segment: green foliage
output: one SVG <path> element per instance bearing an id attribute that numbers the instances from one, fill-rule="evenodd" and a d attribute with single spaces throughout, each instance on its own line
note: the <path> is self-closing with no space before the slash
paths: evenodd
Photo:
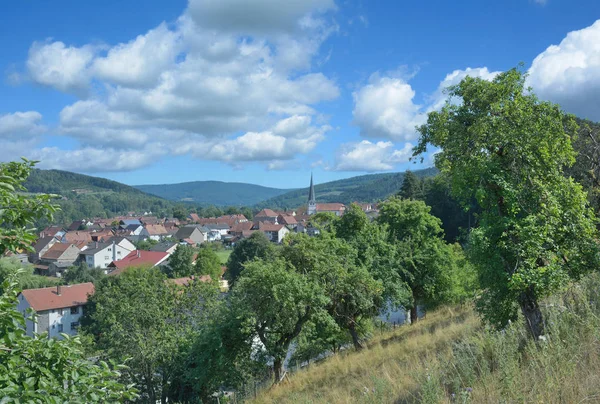
<path id="1" fill-rule="evenodd" d="M 218 255 L 212 248 L 203 247 L 199 249 L 194 267 L 196 275 L 209 275 L 213 281 L 217 280 L 221 278 L 221 261 Z"/>
<path id="2" fill-rule="evenodd" d="M 28 264 L 23 264 L 17 259 L 13 257 L 0 258 L 0 294 L 3 293 L 2 285 L 4 281 L 8 279 L 12 276 L 19 289 L 30 289 L 54 286 L 63 282 L 59 279 L 46 277 L 47 276 L 35 275 L 33 273 L 33 267 Z"/>
<path id="3" fill-rule="evenodd" d="M 143 240 L 138 241 L 135 243 L 136 249 L 141 250 L 149 251 L 154 246 L 159 243 L 157 240 L 153 240 L 153 239 L 148 238 Z"/>
<path id="4" fill-rule="evenodd" d="M 32 251 L 31 245 L 36 239 L 33 225 L 40 220 L 51 220 L 58 207 L 51 203 L 53 196 L 45 194 L 35 195 L 28 195 L 23 192 L 27 189 L 23 186 L 36 163 L 25 159 L 21 162 L 0 163 L 0 257 L 8 251 Z"/>
<path id="5" fill-rule="evenodd" d="M 394 198 L 383 203 L 380 207 L 380 215 L 377 222 L 388 226 L 388 239 L 391 245 L 397 250 L 395 255 L 398 260 L 399 275 L 412 291 L 412 319 L 416 320 L 416 304 L 424 304 L 431 307 L 449 300 L 449 292 L 452 288 L 452 274 L 455 263 L 454 250 L 442 240 L 441 221 L 430 214 L 430 208 L 421 201 Z"/>
<path id="6" fill-rule="evenodd" d="M 282 259 L 268 260 L 254 260 L 247 264 L 232 293 L 232 304 L 244 313 L 245 326 L 258 336 L 268 355 L 273 358 L 273 369 L 275 373 L 275 381 L 278 382 L 281 375 L 283 361 L 287 354 L 290 344 L 300 333 L 304 324 L 319 310 L 326 304 L 328 299 L 323 289 L 315 280 L 303 275 L 300 269 Z"/>
<path id="7" fill-rule="evenodd" d="M 471 259 L 478 268 L 483 294 L 478 307 L 489 322 L 502 326 L 515 317 L 519 306 L 525 315 L 534 339 L 543 332 L 543 320 L 538 300 L 565 286 L 569 280 L 597 267 L 597 254 L 595 219 L 580 185 L 563 175 L 563 170 L 573 165 L 575 157 L 571 142 L 577 133 L 577 126 L 572 117 L 564 114 L 556 104 L 539 101 L 534 94 L 524 88 L 525 77 L 517 68 L 498 75 L 492 82 L 468 77 L 449 90 L 450 96 L 461 102 L 449 102 L 441 111 L 430 113 L 426 124 L 419 129 L 421 136 L 416 152 L 423 153 L 430 144 L 443 150 L 436 156 L 436 166 L 450 178 L 452 192 L 465 207 L 475 199 L 481 209 L 479 227 L 471 232 L 469 251 Z"/>
<path id="8" fill-rule="evenodd" d="M 270 259 L 276 254 L 276 250 L 273 245 L 262 232 L 254 232 L 251 236 L 238 242 L 228 259 L 226 276 L 233 285 L 237 280 L 244 269 L 246 263 L 254 259 Z"/>
<path id="9" fill-rule="evenodd" d="M 63 277 L 64 281 L 68 284 L 75 284 L 82 283 L 91 282 L 95 284 L 101 280 L 106 276 L 102 268 L 91 268 L 84 262 L 80 262 L 80 263 L 69 268 L 66 272 Z"/>
<path id="10" fill-rule="evenodd" d="M 196 272 L 194 271 L 193 258 L 196 250 L 191 246 L 179 244 L 171 255 L 168 260 L 168 264 L 161 267 L 165 274 L 170 278 L 178 278 L 192 276 Z"/>
<path id="11" fill-rule="evenodd" d="M 45 334 L 31 338 L 25 335 L 25 317 L 15 309 L 18 303 L 18 286 L 15 277 L 10 277 L 1 284 L 4 291 L 0 298 L 0 335 L 4 338 L 0 339 L 0 395 L 5 403 L 34 402 L 58 403 L 65 402 L 81 403 L 100 402 L 122 402 L 136 398 L 136 390 L 130 385 L 124 385 L 118 381 L 122 372 L 127 370 L 126 366 L 102 362 L 98 366 L 86 358 L 79 346 L 79 339 L 63 334 L 64 340 L 48 339 Z"/>
<path id="12" fill-rule="evenodd" d="M 423 180 L 418 177 L 411 171 L 407 170 L 405 173 L 403 181 L 399 191 L 397 195 L 402 198 L 407 199 L 414 199 L 423 200 Z"/>
<path id="13" fill-rule="evenodd" d="M 168 281 L 157 268 L 131 268 L 118 276 L 107 277 L 99 283 L 93 296 L 89 300 L 87 313 L 82 321 L 82 331 L 93 335 L 104 356 L 119 361 L 129 358 L 127 376 L 138 385 L 145 400 L 152 403 L 168 396 L 169 388 L 179 368 L 182 355 L 189 343 L 212 309 L 219 292 L 213 285 L 194 282 L 181 293 L 181 288 Z"/>

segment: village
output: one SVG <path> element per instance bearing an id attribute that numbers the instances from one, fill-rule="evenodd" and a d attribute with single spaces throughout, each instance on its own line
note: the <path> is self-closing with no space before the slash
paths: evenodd
<path id="1" fill-rule="evenodd" d="M 151 212 L 136 213 L 105 219 L 94 218 L 78 220 L 65 227 L 57 225 L 49 226 L 40 231 L 31 253 L 11 254 L 24 265 L 32 265 L 35 274 L 55 279 L 59 282 L 71 268 L 83 264 L 90 268 L 100 268 L 107 276 L 117 276 L 132 267 L 164 267 L 169 265 L 169 259 L 179 246 L 199 247 L 208 245 L 223 250 L 226 257 L 239 241 L 247 238 L 257 232 L 263 233 L 271 243 L 280 244 L 289 233 L 305 233 L 311 236 L 318 234 L 318 228 L 311 224 L 311 217 L 321 212 L 342 216 L 347 208 L 343 203 L 318 203 L 311 175 L 307 205 L 297 210 L 279 211 L 266 208 L 257 212 L 251 220 L 240 214 L 203 218 L 192 212 L 185 220 L 152 216 Z M 28 320 L 26 331 L 31 336 L 47 332 L 48 338 L 62 338 L 62 333 L 75 336 L 88 299 L 94 292 L 94 285 L 90 282 L 24 290 L 19 296 L 18 310 L 24 314 L 31 308 L 36 314 L 36 321 Z M 378 212 L 376 203 L 356 203 L 370 219 L 376 217 Z M 227 268 L 223 264 L 219 284 L 221 291 L 227 292 L 229 286 L 224 274 Z M 171 279 L 176 284 L 185 285 L 191 281 L 191 277 Z M 139 248 L 144 244 L 150 248 Z"/>

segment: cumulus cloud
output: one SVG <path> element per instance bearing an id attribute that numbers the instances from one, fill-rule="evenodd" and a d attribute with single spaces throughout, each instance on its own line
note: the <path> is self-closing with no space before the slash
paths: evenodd
<path id="1" fill-rule="evenodd" d="M 27 66 L 30 76 L 34 81 L 43 85 L 54 87 L 64 92 L 86 93 L 89 83 L 90 77 L 89 67 L 96 53 L 96 47 L 88 45 L 79 48 L 71 46 L 66 46 L 63 42 L 57 41 L 52 43 L 42 42 L 34 42 L 29 51 Z"/>
<path id="2" fill-rule="evenodd" d="M 399 163 L 407 162 L 412 154 L 413 144 L 407 143 L 400 149 L 396 149 L 391 141 L 381 141 L 374 143 L 366 140 L 356 143 L 350 143 L 343 145 L 338 153 L 333 169 L 337 171 L 365 171 L 369 172 L 376 171 L 386 171 L 394 169 L 395 165 Z"/>
<path id="3" fill-rule="evenodd" d="M 19 112 L 4 114 L 0 114 L 0 138 L 10 138 L 14 137 L 19 138 L 35 136 L 43 133 L 47 129 L 41 124 L 42 116 L 38 111 L 29 111 L 25 112 Z"/>
<path id="4" fill-rule="evenodd" d="M 425 121 L 425 116 L 421 111 L 421 106 L 414 103 L 415 92 L 409 84 L 401 78 L 382 76 L 376 73 L 371 76 L 368 84 L 353 93 L 354 105 L 353 115 L 355 124 L 359 126 L 361 135 L 370 138 L 385 138 L 395 140 L 407 140 L 414 139 L 416 135 L 415 127 Z"/>
<path id="5" fill-rule="evenodd" d="M 529 70 L 528 83 L 540 98 L 559 103 L 564 109 L 581 117 L 594 120 L 600 120 L 600 110 L 597 106 L 600 102 L 600 19 L 592 25 L 580 30 L 571 32 L 557 45 L 550 46 L 535 58 Z"/>
<path id="6" fill-rule="evenodd" d="M 284 4 L 274 0 L 243 1 L 239 0 L 190 0 L 188 8 L 173 25 L 162 24 L 128 41 L 112 46 L 69 46 L 60 41 L 33 43 L 27 63 L 29 76 L 35 82 L 78 95 L 79 100 L 63 108 L 57 130 L 61 134 L 76 139 L 90 157 L 98 150 L 111 150 L 115 156 L 148 148 L 156 148 L 173 155 L 188 153 L 197 158 L 238 164 L 247 161 L 287 161 L 311 150 L 322 140 L 329 129 L 326 123 L 312 124 L 316 104 L 337 98 L 339 94 L 337 83 L 312 68 L 323 41 L 338 29 L 328 12 L 335 10 L 334 0 L 293 0 Z M 152 159 L 134 158 L 129 165 L 115 166 L 124 170 L 151 162 Z M 86 161 L 71 151 L 69 156 L 78 161 Z"/>
<path id="7" fill-rule="evenodd" d="M 487 67 L 473 68 L 469 67 L 463 70 L 455 70 L 447 75 L 440 83 L 436 91 L 429 97 L 429 105 L 426 112 L 428 112 L 441 109 L 446 102 L 447 98 L 445 91 L 448 87 L 456 85 L 466 77 L 481 78 L 490 81 L 494 79 L 501 71 L 496 71 L 490 72 Z"/>

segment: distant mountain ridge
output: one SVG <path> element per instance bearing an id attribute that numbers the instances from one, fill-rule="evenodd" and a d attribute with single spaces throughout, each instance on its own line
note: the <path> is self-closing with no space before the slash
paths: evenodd
<path id="1" fill-rule="evenodd" d="M 329 203 L 334 202 L 338 202 L 346 204 L 353 202 L 375 202 L 386 199 L 389 196 L 398 192 L 402 184 L 404 178 L 405 172 L 396 172 L 394 173 L 371 174 L 353 177 L 324 183 L 315 185 L 316 198 L 317 202 Z M 284 194 L 268 199 L 256 205 L 257 208 L 268 207 L 280 209 L 287 209 L 300 207 L 307 203 L 308 193 L 308 186 L 305 188 L 293 190 Z M 421 178 L 437 175 L 438 171 L 436 168 L 428 168 L 412 171 L 415 175 Z"/>
<path id="2" fill-rule="evenodd" d="M 210 181 L 195 181 L 173 184 L 139 185 L 133 186 L 138 190 L 172 201 L 191 202 L 200 205 L 206 206 L 210 205 L 221 206 L 252 206 L 266 200 L 289 192 L 294 190 L 266 187 L 253 184 L 232 182 Z"/>

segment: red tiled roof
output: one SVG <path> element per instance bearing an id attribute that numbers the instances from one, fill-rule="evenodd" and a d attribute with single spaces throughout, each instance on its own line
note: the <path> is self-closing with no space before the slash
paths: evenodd
<path id="1" fill-rule="evenodd" d="M 114 261 L 108 266 L 117 268 L 108 275 L 117 275 L 127 268 L 135 266 L 148 265 L 155 266 L 165 260 L 169 255 L 167 252 L 134 250 L 122 259 L 117 261 Z"/>
<path id="2" fill-rule="evenodd" d="M 72 246 L 72 244 L 66 243 L 56 243 L 46 251 L 41 258 L 44 259 L 59 259 L 64 253 L 68 248 Z"/>
<path id="3" fill-rule="evenodd" d="M 187 286 L 192 280 L 197 279 L 201 281 L 202 282 L 209 282 L 211 279 L 210 275 L 203 275 L 198 278 L 194 277 L 195 276 L 172 279 L 168 279 L 167 281 L 175 283 L 176 285 L 183 286 Z"/>
<path id="4" fill-rule="evenodd" d="M 317 203 L 316 207 L 317 211 L 336 211 L 345 210 L 345 205 L 340 203 Z"/>
<path id="5" fill-rule="evenodd" d="M 278 222 L 284 224 L 290 225 L 297 224 L 297 221 L 295 217 L 291 215 L 287 214 L 280 214 L 278 217 Z"/>
<path id="6" fill-rule="evenodd" d="M 65 286 L 60 286 L 61 294 L 57 295 L 57 287 L 52 287 L 36 289 L 28 289 L 21 292 L 24 297 L 32 308 L 36 311 L 41 311 L 61 308 L 65 308 L 87 304 L 88 296 L 94 294 L 94 285 L 90 282 L 87 283 L 77 284 Z"/>
<path id="7" fill-rule="evenodd" d="M 277 217 L 278 215 L 277 213 L 270 209 L 263 209 L 255 215 L 255 219 L 257 217 Z"/>
<path id="8" fill-rule="evenodd" d="M 67 243 L 74 243 L 78 242 L 83 241 L 87 243 L 92 241 L 91 234 L 92 233 L 80 231 L 76 231 L 72 232 L 70 231 L 66 233 L 65 233 L 64 237 Z"/>
<path id="9" fill-rule="evenodd" d="M 277 232 L 282 229 L 285 226 L 281 224 L 275 224 L 263 222 L 259 222 L 259 227 L 258 225 L 259 230 L 273 232 L 273 231 Z"/>
<path id="10" fill-rule="evenodd" d="M 147 224 L 145 228 L 151 236 L 154 235 L 164 235 L 168 233 L 168 232 L 165 227 L 161 224 Z"/>
<path id="11" fill-rule="evenodd" d="M 230 232 L 234 233 L 238 233 L 249 230 L 253 227 L 253 223 L 251 222 L 242 222 L 233 226 L 230 230 Z"/>
<path id="12" fill-rule="evenodd" d="M 41 234 L 43 234 L 43 237 L 54 237 L 58 232 L 63 230 L 63 228 L 59 226 L 49 226 L 42 231 Z"/>
<path id="13" fill-rule="evenodd" d="M 200 220 L 200 217 L 196 214 L 194 213 L 192 213 L 189 215 L 190 217 L 193 222 L 197 222 L 197 224 Z"/>

